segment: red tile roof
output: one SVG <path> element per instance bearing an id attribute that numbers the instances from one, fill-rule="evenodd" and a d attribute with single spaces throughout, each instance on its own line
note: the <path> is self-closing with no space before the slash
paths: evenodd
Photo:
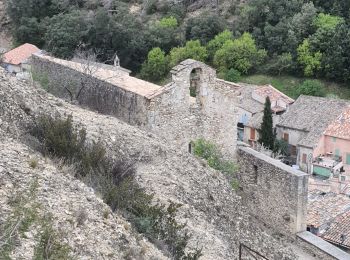
<path id="1" fill-rule="evenodd" d="M 332 243 L 340 245 L 345 247 L 350 248 L 350 212 L 348 211 L 336 217 L 335 221 L 330 224 L 330 226 L 325 232 L 322 236 L 322 238 Z"/>
<path id="2" fill-rule="evenodd" d="M 290 104 L 294 103 L 294 100 L 283 93 L 272 86 L 270 85 L 265 85 L 255 90 L 255 92 L 256 94 L 265 98 L 268 96 L 269 96 L 271 102 L 272 101 L 283 100 L 285 103 Z"/>
<path id="3" fill-rule="evenodd" d="M 37 48 L 37 47 L 31 44 L 26 43 L 8 52 L 3 55 L 3 62 L 6 63 L 14 65 L 18 65 L 26 61 L 32 54 L 37 52 L 41 50 Z"/>
<path id="4" fill-rule="evenodd" d="M 338 118 L 329 125 L 325 132 L 325 135 L 346 139 L 350 140 L 350 106 L 348 106 L 348 107 L 344 109 Z"/>

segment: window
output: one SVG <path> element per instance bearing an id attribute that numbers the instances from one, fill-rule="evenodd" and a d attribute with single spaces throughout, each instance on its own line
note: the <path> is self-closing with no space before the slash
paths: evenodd
<path id="1" fill-rule="evenodd" d="M 332 141 L 335 142 L 336 142 L 336 137 L 332 137 Z"/>
<path id="2" fill-rule="evenodd" d="M 291 150 L 291 155 L 295 155 L 293 156 L 297 155 L 297 151 L 296 146 L 291 145 L 290 148 L 291 146 L 290 150 L 291 148 L 290 152 Z"/>
<path id="3" fill-rule="evenodd" d="M 302 163 L 306 163 L 307 161 L 307 154 L 302 154 Z"/>
<path id="4" fill-rule="evenodd" d="M 347 153 L 346 156 L 346 164 L 349 165 L 350 165 L 350 153 Z"/>
<path id="5" fill-rule="evenodd" d="M 196 97 L 199 89 L 200 77 L 201 69 L 193 69 L 190 75 L 190 85 L 189 90 L 191 98 L 192 97 Z"/>
<path id="6" fill-rule="evenodd" d="M 346 176 L 341 176 L 341 181 L 346 181 Z"/>
<path id="7" fill-rule="evenodd" d="M 251 140 L 255 140 L 256 136 L 255 135 L 255 129 L 254 128 L 250 128 L 250 138 Z"/>
<path id="8" fill-rule="evenodd" d="M 254 180 L 255 184 L 258 184 L 258 166 L 257 165 L 253 165 L 254 167 Z"/>
<path id="9" fill-rule="evenodd" d="M 283 136 L 283 140 L 287 142 L 288 144 L 289 142 L 289 134 L 288 133 L 284 133 Z"/>

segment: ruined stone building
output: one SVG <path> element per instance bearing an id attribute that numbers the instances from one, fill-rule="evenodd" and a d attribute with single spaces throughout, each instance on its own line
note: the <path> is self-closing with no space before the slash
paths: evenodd
<path id="1" fill-rule="evenodd" d="M 163 137 L 168 141 L 174 142 L 184 150 L 191 151 L 191 141 L 202 138 L 214 141 L 229 156 L 234 156 L 235 152 L 237 131 L 236 126 L 237 111 L 234 105 L 237 101 L 239 89 L 236 85 L 217 79 L 215 70 L 201 62 L 187 59 L 171 70 L 172 82 L 163 87 L 130 76 L 128 71 L 113 67 L 92 65 L 57 59 L 48 56 L 36 55 L 33 59 L 33 69 L 37 75 L 45 75 L 49 81 L 48 91 L 60 97 L 70 98 L 71 93 L 81 93 L 76 98 L 80 104 L 104 114 L 110 114 L 128 123 L 150 131 Z"/>
<path id="2" fill-rule="evenodd" d="M 217 79 L 215 70 L 200 62 L 193 60 L 185 60 L 171 70 L 172 81 L 163 87 L 130 76 L 129 72 L 119 67 L 82 63 L 62 60 L 42 55 L 34 55 L 33 60 L 33 77 L 43 83 L 43 87 L 55 95 L 72 101 L 105 115 L 110 115 L 138 128 L 158 137 L 163 147 L 168 145 L 177 149 L 177 155 L 172 151 L 162 152 L 152 151 L 155 163 L 142 171 L 141 179 L 145 179 L 143 185 L 148 186 L 162 199 L 175 196 L 175 200 L 185 204 L 190 215 L 196 212 L 210 214 L 210 222 L 202 224 L 203 218 L 191 219 L 190 225 L 198 240 L 206 244 L 205 252 L 207 259 L 252 259 L 242 257 L 241 252 L 246 248 L 266 257 L 260 259 L 350 259 L 349 255 L 314 235 L 306 231 L 306 222 L 308 183 L 308 174 L 299 171 L 244 146 L 237 146 L 237 127 L 240 102 L 244 86 Z M 192 150 L 191 141 L 202 138 L 215 142 L 229 159 L 235 158 L 239 166 L 239 190 L 234 193 L 228 183 L 211 174 L 206 177 L 201 165 L 187 153 Z M 239 223 L 242 219 L 233 207 L 232 198 L 238 195 L 243 211 L 249 214 L 244 223 Z M 287 256 L 278 248 L 268 244 L 275 239 L 281 240 L 285 247 L 293 251 L 293 256 Z M 112 130 L 109 123 L 103 133 L 118 132 L 119 136 L 125 135 L 122 130 Z M 89 125 L 93 122 L 91 114 L 88 122 L 84 123 L 87 128 L 95 129 Z M 156 162 L 158 157 L 169 157 L 169 161 Z M 213 229 L 220 239 L 212 239 Z M 230 248 L 225 256 L 221 249 Z M 172 160 L 173 156 L 178 156 L 181 161 Z M 146 150 L 142 147 L 135 146 L 135 150 Z M 121 143 L 133 142 L 129 139 Z M 109 144 L 110 149 L 114 149 L 113 144 Z M 190 196 L 184 198 L 183 192 Z M 115 127 L 121 127 L 119 122 Z"/>

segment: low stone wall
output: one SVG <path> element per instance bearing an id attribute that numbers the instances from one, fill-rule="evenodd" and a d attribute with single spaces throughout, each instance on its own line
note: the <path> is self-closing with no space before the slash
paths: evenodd
<path id="1" fill-rule="evenodd" d="M 238 174 L 242 197 L 244 202 L 253 216 L 280 234 L 291 236 L 306 229 L 307 191 L 308 175 L 302 172 L 295 170 L 288 166 L 263 154 L 259 153 L 248 147 L 239 147 L 238 152 L 239 174 Z"/>
<path id="2" fill-rule="evenodd" d="M 315 258 L 325 260 L 332 260 L 336 259 L 341 260 L 346 260 L 350 259 L 350 255 L 344 251 L 326 241 L 315 235 L 307 231 L 305 231 L 298 234 L 297 235 L 297 245 L 303 248 L 313 255 Z"/>

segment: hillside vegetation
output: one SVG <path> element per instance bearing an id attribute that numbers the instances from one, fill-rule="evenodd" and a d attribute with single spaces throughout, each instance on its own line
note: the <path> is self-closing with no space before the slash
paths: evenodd
<path id="1" fill-rule="evenodd" d="M 250 75 L 256 73 L 275 75 L 287 74 L 302 77 L 320 78 L 340 82 L 348 82 L 350 78 L 350 37 L 349 18 L 350 2 L 340 0 L 323 1 L 287 0 L 210 1 L 200 0 L 171 1 L 151 0 L 146 1 L 138 0 L 131 1 L 113 0 L 78 0 L 74 1 L 52 0 L 8 0 L 7 12 L 12 22 L 14 39 L 17 44 L 28 42 L 33 43 L 59 57 L 71 58 L 76 50 L 95 50 L 100 61 L 111 63 L 116 53 L 121 60 L 121 64 L 148 80 L 158 83 L 166 78 L 170 68 L 186 58 L 192 58 L 209 63 L 219 71 L 219 76 L 228 80 L 238 80 L 241 75 Z"/>

